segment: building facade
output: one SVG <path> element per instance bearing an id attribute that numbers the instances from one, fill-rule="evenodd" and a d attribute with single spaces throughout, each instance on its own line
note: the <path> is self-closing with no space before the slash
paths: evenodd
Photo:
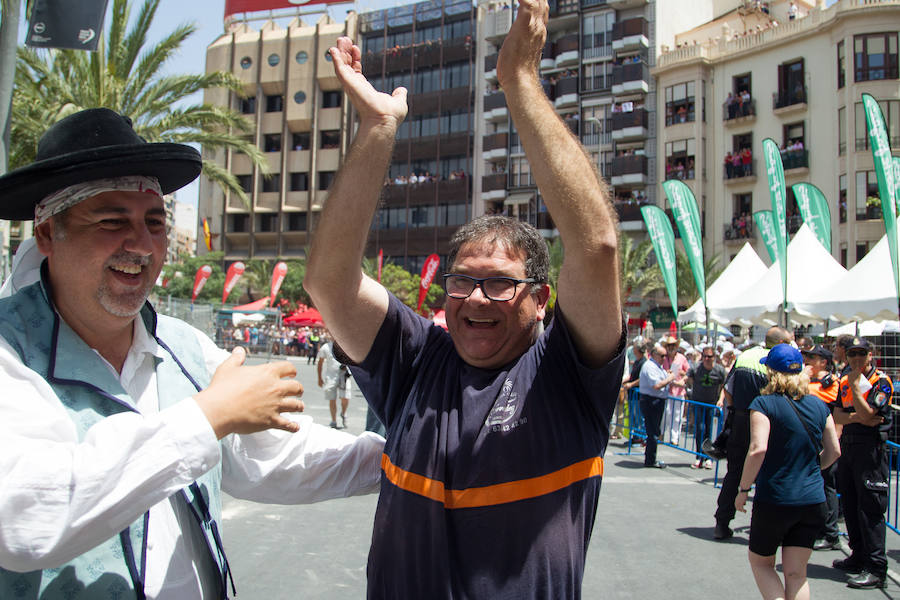
<path id="1" fill-rule="evenodd" d="M 735 11 L 678 36 L 678 46 L 661 55 L 653 72 L 659 88 L 667 93 L 657 98 L 657 112 L 667 115 L 686 105 L 692 118 L 659 123 L 657 170 L 667 177 L 680 177 L 693 191 L 701 209 L 706 256 L 719 254 L 724 265 L 750 240 L 761 257 L 768 255 L 752 221 L 752 212 L 772 208 L 762 149 L 762 139 L 771 138 L 781 147 L 786 186 L 806 181 L 817 186 L 828 200 L 831 215 L 832 255 L 847 268 L 853 266 L 885 234 L 860 94 L 869 92 L 881 103 L 895 155 L 900 153 L 900 80 L 898 76 L 898 24 L 900 20 L 900 0 L 840 0 L 826 9 L 824 2 L 801 4 L 800 14 L 793 20 L 788 15 L 789 2 L 772 2 L 768 14 L 753 6 L 741 12 Z M 802 223 L 792 191 L 788 190 L 788 230 L 793 234 Z M 682 89 L 695 90 L 694 94 L 675 92 Z M 663 199 L 660 180 L 657 194 Z"/>

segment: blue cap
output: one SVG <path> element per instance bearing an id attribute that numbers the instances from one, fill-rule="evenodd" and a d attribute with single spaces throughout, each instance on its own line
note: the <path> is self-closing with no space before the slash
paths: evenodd
<path id="1" fill-rule="evenodd" d="M 803 358 L 801 352 L 797 349 L 788 344 L 780 343 L 771 349 L 766 357 L 761 358 L 759 362 L 771 369 L 778 372 L 794 374 L 800 372 L 803 367 Z"/>

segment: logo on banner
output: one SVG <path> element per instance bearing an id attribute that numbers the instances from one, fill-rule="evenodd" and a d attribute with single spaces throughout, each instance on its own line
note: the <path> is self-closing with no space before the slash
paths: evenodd
<path id="1" fill-rule="evenodd" d="M 78 40 L 83 44 L 87 44 L 96 37 L 96 32 L 92 29 L 81 29 L 78 34 Z"/>

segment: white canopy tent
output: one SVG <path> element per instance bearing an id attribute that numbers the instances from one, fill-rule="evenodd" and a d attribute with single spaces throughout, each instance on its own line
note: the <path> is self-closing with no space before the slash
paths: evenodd
<path id="1" fill-rule="evenodd" d="M 857 335 L 857 324 L 858 326 L 858 335 L 866 337 L 877 336 L 892 332 L 900 332 L 900 323 L 897 321 L 882 321 L 868 320 L 857 323 L 853 322 L 837 327 L 829 329 L 826 335 L 829 337 L 836 337 L 840 335 Z"/>
<path id="2" fill-rule="evenodd" d="M 731 262 L 707 290 L 707 298 L 710 308 L 710 317 L 712 321 L 718 321 L 713 306 L 727 306 L 731 298 L 738 292 L 742 291 L 748 281 L 754 281 L 762 276 L 766 271 L 766 266 L 748 242 L 741 249 Z M 698 299 L 691 307 L 679 314 L 679 321 L 695 321 L 699 323 L 706 323 L 706 315 L 702 299 Z"/>
<path id="3" fill-rule="evenodd" d="M 805 223 L 790 242 L 787 249 L 787 297 L 789 308 L 801 303 L 805 306 L 812 300 L 825 297 L 821 291 L 835 281 L 842 278 L 847 272 L 824 248 Z M 780 264 L 777 260 L 760 278 L 754 279 L 744 277 L 746 284 L 724 304 L 710 304 L 710 311 L 716 321 L 723 323 L 758 324 L 773 324 L 778 322 L 783 298 L 781 282 Z M 818 323 L 824 318 L 806 311 L 800 312 L 792 309 L 791 316 L 793 321 L 801 323 Z"/>
<path id="4" fill-rule="evenodd" d="M 797 310 L 806 315 L 814 315 L 820 320 L 830 319 L 837 322 L 844 322 L 866 320 L 889 320 L 898 318 L 898 303 L 892 271 L 887 234 L 853 267 L 841 278 L 831 281 L 816 294 L 795 303 Z"/>

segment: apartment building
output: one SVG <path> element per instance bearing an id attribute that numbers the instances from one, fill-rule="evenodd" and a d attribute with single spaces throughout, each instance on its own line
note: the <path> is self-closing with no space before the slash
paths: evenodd
<path id="1" fill-rule="evenodd" d="M 853 266 L 884 235 L 878 192 L 860 95 L 869 92 L 881 103 L 895 155 L 900 153 L 900 79 L 898 75 L 898 25 L 900 21 L 900 0 L 840 0 L 827 8 L 824 2 L 797 2 L 799 14 L 791 20 L 788 1 L 767 3 L 767 12 L 754 2 L 677 36 L 676 45 L 660 56 L 653 73 L 660 91 L 655 107 L 660 116 L 656 168 L 661 175 L 655 185 L 660 199 L 662 177 L 680 177 L 693 190 L 701 210 L 706 255 L 720 254 L 724 265 L 749 240 L 762 257 L 768 256 L 750 218 L 754 211 L 772 208 L 762 149 L 762 139 L 771 138 L 781 146 L 787 187 L 800 182 L 814 183 L 829 200 L 832 228 L 832 255 L 847 268 Z M 802 224 L 792 192 L 788 191 L 788 228 L 792 234 Z"/>
<path id="2" fill-rule="evenodd" d="M 207 219 L 212 233 L 218 236 L 226 261 L 250 258 L 296 258 L 304 256 L 330 186 L 349 143 L 351 114 L 326 50 L 341 36 L 356 37 L 356 14 L 349 12 L 345 23 L 335 23 L 325 14 L 312 25 L 294 17 L 284 28 L 274 21 L 267 21 L 257 30 L 247 23 L 235 23 L 207 48 L 207 71 L 219 70 L 233 73 L 242 83 L 243 96 L 222 90 L 208 90 L 203 97 L 207 103 L 230 106 L 242 112 L 254 125 L 249 138 L 265 152 L 270 176 L 266 177 L 242 153 L 203 150 L 203 158 L 236 175 L 250 199 L 247 205 L 236 195 L 224 193 L 205 178 L 201 178 L 197 219 Z M 198 253 L 206 253 L 205 245 L 198 242 Z"/>

